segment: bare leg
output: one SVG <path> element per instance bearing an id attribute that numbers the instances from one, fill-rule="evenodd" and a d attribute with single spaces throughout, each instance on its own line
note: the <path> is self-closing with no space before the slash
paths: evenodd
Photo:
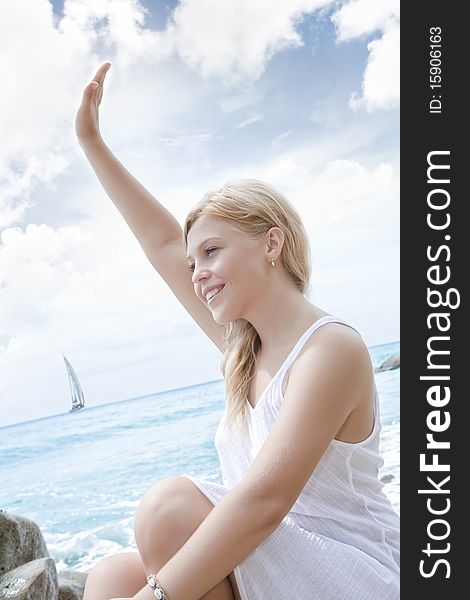
<path id="1" fill-rule="evenodd" d="M 137 510 L 135 525 L 135 537 L 146 573 L 157 572 L 182 547 L 214 507 L 207 497 L 187 478 L 175 476 L 159 481 L 144 496 Z M 236 600 L 240 599 L 233 572 L 203 596 L 203 600 Z"/>
<path id="2" fill-rule="evenodd" d="M 119 597 L 131 597 L 139 591 L 146 583 L 146 577 L 143 565 L 138 552 L 125 552 L 109 557 L 104 558 L 92 568 L 87 578 L 84 593 L 83 600 L 108 600 Z"/>
<path id="3" fill-rule="evenodd" d="M 139 552 L 126 552 L 104 558 L 92 568 L 88 576 L 84 592 L 83 600 L 109 600 L 113 598 L 131 598 L 146 586 L 146 576 Z M 204 596 L 202 600 L 233 600 L 233 594 L 229 579 L 226 578 Z"/>
<path id="4" fill-rule="evenodd" d="M 213 508 L 213 504 L 208 499 L 191 481 L 184 477 L 170 477 L 157 483 L 145 494 L 138 508 L 135 526 L 135 534 L 139 552 L 131 552 L 121 553 L 101 560 L 91 571 L 88 576 L 83 600 L 109 600 L 113 598 L 139 598 L 140 590 L 148 590 L 145 576 L 151 572 L 157 572 L 179 549 L 187 541 Z M 241 600 L 233 572 L 205 594 L 201 600 Z"/>

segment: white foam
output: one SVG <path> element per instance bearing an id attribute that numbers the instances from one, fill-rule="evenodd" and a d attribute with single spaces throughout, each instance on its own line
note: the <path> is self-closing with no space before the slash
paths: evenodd
<path id="1" fill-rule="evenodd" d="M 87 571 L 103 558 L 124 551 L 137 550 L 133 529 L 134 518 L 127 518 L 115 524 L 104 525 L 88 530 L 74 534 L 48 534 L 44 532 L 45 539 L 51 556 L 56 562 L 58 571 L 71 568 L 81 571 Z"/>

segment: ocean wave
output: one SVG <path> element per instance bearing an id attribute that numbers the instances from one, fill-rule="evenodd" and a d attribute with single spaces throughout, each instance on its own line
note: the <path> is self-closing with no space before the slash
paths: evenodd
<path id="1" fill-rule="evenodd" d="M 58 571 L 71 568 L 81 571 L 87 571 L 101 559 L 120 552 L 132 550 L 136 551 L 137 547 L 135 542 L 133 525 L 134 517 L 125 519 L 113 524 L 104 525 L 76 533 L 71 532 L 58 534 L 44 532 L 44 536 L 50 555 L 56 562 Z"/>

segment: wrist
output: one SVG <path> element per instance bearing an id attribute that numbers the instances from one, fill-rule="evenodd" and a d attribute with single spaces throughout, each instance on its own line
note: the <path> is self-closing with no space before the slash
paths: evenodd
<path id="1" fill-rule="evenodd" d="M 154 595 L 158 600 L 169 600 L 168 596 L 161 586 L 155 574 L 152 574 L 147 577 L 147 581 L 150 588 L 151 588 Z"/>

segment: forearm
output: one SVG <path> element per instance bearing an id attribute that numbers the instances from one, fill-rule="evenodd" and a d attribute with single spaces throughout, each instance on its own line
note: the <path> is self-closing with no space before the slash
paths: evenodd
<path id="1" fill-rule="evenodd" d="M 276 530 L 281 520 L 260 501 L 249 499 L 242 495 L 240 488 L 235 487 L 222 498 L 180 550 L 155 574 L 170 600 L 198 600 L 222 580 Z M 134 597 L 135 600 L 152 600 L 153 596 L 150 588 L 145 588 Z"/>
<path id="2" fill-rule="evenodd" d="M 122 164 L 114 155 L 100 136 L 92 141 L 80 142 L 81 147 L 104 189 L 122 215 L 142 247 L 147 256 L 159 251 L 166 243 L 182 236 L 182 228 L 172 214 L 149 193 L 146 189 Z"/>

